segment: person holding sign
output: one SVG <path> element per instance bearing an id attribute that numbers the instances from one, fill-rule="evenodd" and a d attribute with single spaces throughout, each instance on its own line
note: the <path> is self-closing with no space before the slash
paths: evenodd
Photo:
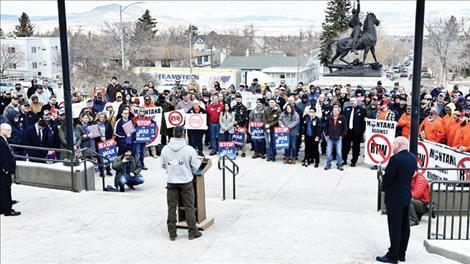
<path id="1" fill-rule="evenodd" d="M 114 131 L 115 136 L 118 147 L 118 155 L 122 155 L 124 149 L 132 149 L 133 136 L 135 135 L 135 128 L 133 124 L 132 120 L 129 119 L 130 110 L 126 108 L 126 109 L 123 110 L 121 114 L 121 118 L 116 122 L 116 125 Z"/>
<path id="2" fill-rule="evenodd" d="M 125 150 L 120 150 L 123 152 L 122 156 L 115 158 L 112 163 L 112 169 L 116 170 L 115 181 L 115 188 L 119 188 L 120 193 L 125 191 L 125 184 L 131 189 L 135 190 L 134 186 L 142 184 L 144 182 L 144 178 L 140 173 L 142 169 L 142 166 L 138 158 L 132 155 L 132 150 L 128 148 L 123 149 Z"/>
<path id="3" fill-rule="evenodd" d="M 417 159 L 415 155 L 408 151 L 408 139 L 400 136 L 395 139 L 393 143 L 393 155 L 390 159 L 382 179 L 382 189 L 385 193 L 385 204 L 387 208 L 387 217 L 390 242 L 391 245 L 385 255 L 376 257 L 377 261 L 389 263 L 396 263 L 399 261 L 405 261 L 405 257 L 410 234 L 409 217 L 409 208 L 411 201 L 411 192 L 412 178 L 417 169 Z"/>
<path id="4" fill-rule="evenodd" d="M 240 131 L 247 128 L 248 126 L 248 110 L 246 106 L 242 103 L 242 96 L 239 92 L 235 94 L 236 102 L 233 107 L 233 111 L 235 114 L 235 127 Z M 245 132 L 245 137 L 242 142 L 242 144 L 243 145 L 236 147 L 242 151 L 241 157 L 245 157 L 246 156 L 245 152 L 246 138 L 246 134 Z"/>
<path id="5" fill-rule="evenodd" d="M 234 113 L 233 113 L 229 104 L 225 102 L 223 111 L 220 114 L 219 123 L 220 121 L 220 130 L 219 141 L 232 141 L 232 137 L 234 133 L 235 117 Z"/>
<path id="6" fill-rule="evenodd" d="M 291 104 L 287 104 L 284 111 L 280 115 L 279 121 L 279 125 L 283 127 L 287 127 L 289 130 L 289 147 L 285 150 L 284 159 L 284 163 L 289 164 L 295 164 L 297 151 L 296 150 L 296 143 L 299 130 L 300 119 L 298 114 L 295 110 Z"/>
<path id="7" fill-rule="evenodd" d="M 259 98 L 256 102 L 256 107 L 250 112 L 249 116 L 250 124 L 249 122 L 251 138 L 253 146 L 254 152 L 253 159 L 260 157 L 263 159 L 265 158 L 266 148 L 266 144 L 264 136 L 264 132 L 263 128 L 264 128 L 263 118 L 264 108 L 263 99 Z"/>
<path id="8" fill-rule="evenodd" d="M 99 112 L 96 117 L 95 122 L 99 129 L 100 133 L 100 137 L 95 138 L 95 144 L 97 150 L 99 142 L 104 142 L 107 140 L 111 139 L 113 136 L 113 130 L 111 124 L 107 121 L 106 114 L 103 112 Z M 112 176 L 112 175 L 109 163 L 106 167 L 106 173 L 108 176 Z M 100 166 L 100 170 L 102 173 L 103 167 Z M 103 163 L 103 160 L 99 159 L 99 162 Z"/>
<path id="9" fill-rule="evenodd" d="M 334 145 L 336 148 L 336 163 L 338 170 L 343 170 L 342 163 L 343 163 L 341 150 L 342 148 L 342 138 L 346 135 L 347 131 L 347 125 L 346 120 L 344 116 L 340 115 L 340 107 L 338 104 L 334 104 L 332 112 L 332 115 L 328 117 L 324 125 L 325 129 L 324 132 L 327 143 L 327 164 L 324 169 L 327 170 L 331 169 L 331 164 L 333 160 L 332 154 Z"/>
<path id="10" fill-rule="evenodd" d="M 81 138 L 81 143 L 80 147 L 83 148 L 88 148 L 96 152 L 96 148 L 94 139 L 92 135 L 88 129 L 91 118 L 88 114 L 85 113 L 80 116 L 80 124 L 77 125 L 78 130 Z"/>
<path id="11" fill-rule="evenodd" d="M 203 153 L 203 145 L 202 140 L 204 133 L 205 135 L 205 130 L 193 129 L 189 129 L 187 130 L 188 134 L 189 145 L 193 147 L 197 152 L 199 156 L 204 156 Z M 189 109 L 187 113 L 192 114 L 204 114 L 208 113 L 201 107 L 200 108 L 200 103 L 197 99 L 192 102 L 194 106 L 190 109 Z"/>
<path id="12" fill-rule="evenodd" d="M 146 116 L 146 111 L 145 107 L 140 107 L 139 110 L 138 115 L 133 118 L 133 122 L 136 127 L 136 134 L 133 147 L 134 147 L 134 151 L 135 155 L 139 157 L 143 170 L 148 170 L 144 163 L 145 151 L 146 144 L 150 141 L 152 136 L 150 132 L 150 128 L 152 124 L 153 120 Z"/>
<path id="13" fill-rule="evenodd" d="M 267 154 L 267 161 L 275 161 L 276 154 L 274 134 L 274 127 L 278 126 L 279 119 L 281 111 L 279 107 L 276 103 L 274 99 L 270 99 L 268 105 L 265 109 L 263 113 L 263 120 L 265 131 L 265 135 Z"/>

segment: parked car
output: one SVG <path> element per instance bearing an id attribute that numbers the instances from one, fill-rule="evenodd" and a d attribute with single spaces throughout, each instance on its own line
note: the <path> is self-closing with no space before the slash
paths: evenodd
<path id="1" fill-rule="evenodd" d="M 406 70 L 400 72 L 400 77 L 406 77 L 404 78 L 408 77 L 409 74 L 408 73 Z"/>
<path id="2" fill-rule="evenodd" d="M 11 82 L 0 82 L 0 93 L 9 92 L 10 90 L 15 88 L 15 83 Z"/>

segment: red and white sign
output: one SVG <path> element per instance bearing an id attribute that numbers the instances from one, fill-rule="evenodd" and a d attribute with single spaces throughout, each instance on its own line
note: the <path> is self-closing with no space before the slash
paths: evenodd
<path id="1" fill-rule="evenodd" d="M 207 130 L 207 115 L 205 114 L 188 114 L 188 112 L 185 116 L 185 127 L 186 129 L 199 130 Z"/>
<path id="2" fill-rule="evenodd" d="M 135 127 L 132 121 L 130 120 L 128 121 L 124 124 L 122 125 L 123 131 L 124 129 L 125 134 L 129 136 L 130 135 L 136 131 Z"/>
<path id="3" fill-rule="evenodd" d="M 274 133 L 278 134 L 283 133 L 289 133 L 289 128 L 285 126 L 283 127 L 274 127 Z"/>
<path id="4" fill-rule="evenodd" d="M 184 109 L 179 109 L 181 110 L 174 110 L 169 112 L 165 112 L 164 115 L 167 128 L 172 128 L 177 126 L 181 126 L 184 124 L 185 118 L 185 114 Z"/>
<path id="5" fill-rule="evenodd" d="M 365 164 L 376 165 L 381 163 L 383 167 L 387 165 L 393 151 L 392 148 L 392 144 L 395 137 L 396 126 L 396 122 L 392 121 L 388 121 L 372 119 L 366 119 L 365 143 L 365 150 L 366 154 L 364 160 Z"/>

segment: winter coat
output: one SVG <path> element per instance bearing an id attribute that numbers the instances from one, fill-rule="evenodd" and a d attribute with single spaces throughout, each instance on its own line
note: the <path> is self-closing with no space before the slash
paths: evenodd
<path id="1" fill-rule="evenodd" d="M 336 124 L 334 123 L 334 119 L 333 115 L 330 115 L 330 116 L 325 123 L 325 129 L 324 131 L 326 136 L 334 140 L 339 139 L 345 136 L 348 130 L 347 123 L 346 119 L 342 115 L 338 115 L 336 122 Z"/>
<path id="2" fill-rule="evenodd" d="M 279 121 L 279 125 L 288 127 L 289 129 L 289 135 L 291 136 L 295 136 L 299 134 L 300 120 L 298 113 L 294 111 L 294 112 L 290 115 L 283 111 L 280 115 Z"/>
<path id="3" fill-rule="evenodd" d="M 429 184 L 427 180 L 422 174 L 418 173 L 417 172 L 413 178 L 412 177 L 411 188 L 412 198 L 419 200 L 425 203 L 429 203 L 430 199 L 430 195 Z"/>
<path id="4" fill-rule="evenodd" d="M 235 114 L 235 117 L 236 125 L 243 127 L 247 127 L 248 121 L 248 109 L 241 103 L 239 104 L 235 104 L 232 109 L 232 110 Z"/>
<path id="5" fill-rule="evenodd" d="M 262 122 L 263 120 L 264 111 L 265 107 L 262 105 L 259 107 L 254 107 L 256 108 L 252 110 L 249 115 L 249 120 L 251 121 Z"/>
<path id="6" fill-rule="evenodd" d="M 116 172 L 114 180 L 116 188 L 118 185 L 118 179 L 122 176 L 126 174 L 126 164 L 122 162 L 123 156 L 118 156 L 120 157 L 115 158 L 112 163 L 112 167 Z M 135 176 L 133 177 L 141 176 L 140 174 L 142 170 L 142 165 L 138 157 L 132 156 L 131 156 L 128 162 L 130 162 L 131 166 L 130 172 L 131 171 Z"/>
<path id="7" fill-rule="evenodd" d="M 402 127 L 402 130 L 401 135 L 405 137 L 409 138 L 411 123 L 411 114 L 403 113 L 398 122 L 398 126 Z"/>
<path id="8" fill-rule="evenodd" d="M 76 126 L 79 133 L 79 135 L 81 139 L 81 143 L 80 147 L 83 148 L 88 148 L 94 151 L 96 151 L 95 140 L 88 137 L 89 132 L 88 132 L 87 128 L 89 125 L 80 124 Z"/>
<path id="9" fill-rule="evenodd" d="M 265 107 L 263 114 L 263 123 L 265 124 L 269 124 L 269 129 L 272 133 L 274 131 L 274 127 L 278 126 L 278 124 L 281 112 L 278 106 L 277 105 L 273 108 L 269 107 Z"/>
<path id="10" fill-rule="evenodd" d="M 303 124 L 302 129 L 303 127 L 303 135 L 307 136 L 308 125 L 309 126 L 312 128 L 312 137 L 321 137 L 321 131 L 322 133 L 321 126 L 321 122 L 319 117 L 315 116 L 312 118 L 308 115 L 304 117 Z"/>
<path id="11" fill-rule="evenodd" d="M 457 149 L 463 146 L 466 148 L 462 151 L 469 152 L 470 152 L 470 123 L 468 123 L 464 126 L 458 126 L 453 141 L 453 147 L 457 148 Z"/>
<path id="12" fill-rule="evenodd" d="M 445 135 L 444 126 L 440 117 L 436 117 L 436 119 L 432 122 L 429 121 L 429 118 L 426 118 L 421 124 L 419 128 L 419 133 L 421 134 L 424 130 L 424 135 L 425 139 L 433 142 L 440 143 L 444 143 L 445 139 Z"/>
<path id="13" fill-rule="evenodd" d="M 235 121 L 235 113 L 231 112 L 222 112 L 220 115 L 219 121 L 220 125 L 220 129 L 219 133 L 222 134 L 226 132 L 232 134 L 236 131 L 234 131 Z"/>

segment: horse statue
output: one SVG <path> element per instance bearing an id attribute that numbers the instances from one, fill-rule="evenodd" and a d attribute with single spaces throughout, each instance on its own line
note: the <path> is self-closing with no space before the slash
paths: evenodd
<path id="1" fill-rule="evenodd" d="M 374 13 L 368 12 L 363 25 L 363 30 L 358 40 L 357 45 L 357 50 L 364 50 L 363 57 L 363 64 L 364 64 L 368 54 L 369 50 L 370 50 L 376 63 L 378 63 L 375 53 L 375 47 L 377 40 L 377 32 L 375 26 L 379 26 L 380 22 L 376 17 Z M 352 37 L 347 37 L 340 39 L 336 40 L 332 39 L 327 40 L 324 50 L 325 54 L 331 54 L 331 45 L 336 41 L 336 52 L 329 64 L 333 64 L 335 60 L 339 57 L 340 61 L 341 61 L 349 65 L 352 64 L 343 59 L 351 51 L 352 47 Z"/>

